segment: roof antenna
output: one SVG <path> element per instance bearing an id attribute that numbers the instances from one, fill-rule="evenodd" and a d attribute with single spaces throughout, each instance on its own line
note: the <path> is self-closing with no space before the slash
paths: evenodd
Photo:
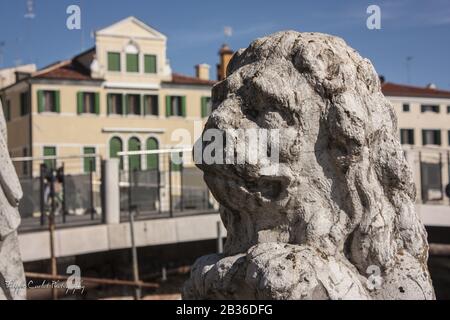
<path id="1" fill-rule="evenodd" d="M 411 84 L 411 62 L 413 59 L 413 57 L 412 56 L 408 56 L 407 58 L 406 56 L 406 63 L 407 79 L 407 83 L 410 84 Z"/>

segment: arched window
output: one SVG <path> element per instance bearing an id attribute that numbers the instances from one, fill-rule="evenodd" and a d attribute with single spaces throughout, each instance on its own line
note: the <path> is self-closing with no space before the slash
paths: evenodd
<path id="1" fill-rule="evenodd" d="M 151 154 L 147 155 L 147 169 L 150 170 L 158 170 L 159 168 L 159 155 L 157 154 Z M 147 150 L 155 150 L 159 149 L 159 145 L 158 141 L 154 138 L 149 138 L 147 141 L 146 146 Z"/>
<path id="2" fill-rule="evenodd" d="M 141 156 L 139 155 L 132 155 L 128 157 L 129 163 L 129 169 L 130 171 L 139 170 L 141 169 Z M 133 137 L 129 139 L 128 146 L 128 151 L 140 151 L 141 149 L 141 144 L 139 139 L 135 137 Z"/>
<path id="3" fill-rule="evenodd" d="M 110 158 L 119 158 L 118 153 L 123 151 L 123 145 L 122 140 L 118 137 L 113 137 L 110 141 Z M 124 158 L 120 157 L 120 169 L 123 169 L 123 159 Z"/>

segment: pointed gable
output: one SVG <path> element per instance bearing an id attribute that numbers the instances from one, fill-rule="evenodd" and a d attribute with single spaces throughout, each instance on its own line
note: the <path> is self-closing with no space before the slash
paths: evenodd
<path id="1" fill-rule="evenodd" d="M 128 17 L 112 25 L 98 31 L 96 33 L 97 36 L 103 36 L 124 37 L 129 38 L 132 34 L 134 38 L 151 39 L 155 39 L 166 40 L 166 36 L 161 33 L 140 20 L 134 17 Z"/>

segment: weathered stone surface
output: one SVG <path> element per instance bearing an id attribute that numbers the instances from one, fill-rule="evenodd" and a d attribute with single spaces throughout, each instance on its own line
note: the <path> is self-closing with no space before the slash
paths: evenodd
<path id="1" fill-rule="evenodd" d="M 0 193 L 0 300 L 5 299 L 25 299 L 26 295 L 24 270 L 20 255 L 17 233 L 17 229 L 20 223 L 20 216 L 17 209 L 19 202 L 22 197 L 22 190 L 16 172 L 9 156 L 9 152 L 7 146 L 7 130 L 4 118 L 2 105 L 0 101 L 0 184 L 1 188 Z"/>
<path id="2" fill-rule="evenodd" d="M 205 174 L 205 180 L 221 206 L 221 217 L 229 233 L 224 254 L 202 257 L 194 264 L 190 280 L 184 285 L 184 299 L 434 299 L 434 292 L 427 268 L 428 248 L 425 231 L 415 211 L 414 201 L 416 193 L 411 174 L 398 140 L 396 116 L 392 107 L 382 93 L 378 76 L 369 60 L 363 58 L 340 38 L 318 33 L 301 33 L 291 31 L 278 33 L 254 41 L 250 47 L 235 54 L 228 68 L 228 78 L 213 88 L 213 112 L 205 127 L 223 130 L 259 128 L 280 129 L 280 163 L 278 171 L 271 170 L 270 163 L 234 165 L 199 165 Z M 381 270 L 379 285 L 371 286 L 373 278 L 367 273 L 374 267 Z"/>

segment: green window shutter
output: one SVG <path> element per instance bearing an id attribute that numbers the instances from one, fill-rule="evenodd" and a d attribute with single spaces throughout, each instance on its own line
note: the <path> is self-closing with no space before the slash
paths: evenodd
<path id="1" fill-rule="evenodd" d="M 52 157 L 56 156 L 56 148 L 54 147 L 44 147 L 43 152 L 44 157 Z M 44 160 L 44 164 L 48 167 L 46 168 L 56 168 L 56 160 L 52 160 Z"/>
<path id="2" fill-rule="evenodd" d="M 96 170 L 96 168 L 95 157 L 85 157 L 84 160 L 84 172 L 86 173 L 95 172 Z M 96 154 L 95 153 L 95 148 L 91 147 L 85 147 L 84 150 L 84 155 Z"/>
<path id="3" fill-rule="evenodd" d="M 83 92 L 78 92 L 77 95 L 77 112 L 78 114 L 82 114 L 84 109 L 83 106 Z"/>
<path id="4" fill-rule="evenodd" d="M 159 163 L 158 154 L 150 154 L 148 155 L 147 156 L 147 170 L 157 170 L 159 167 Z M 155 150 L 159 149 L 158 141 L 157 140 L 153 138 L 149 138 L 147 141 L 147 150 Z"/>
<path id="5" fill-rule="evenodd" d="M 95 105 L 95 112 L 98 116 L 100 113 L 100 95 L 99 93 L 95 93 L 94 101 Z"/>
<path id="6" fill-rule="evenodd" d="M 44 92 L 41 90 L 40 90 L 37 92 L 38 96 L 38 112 L 40 113 L 44 112 Z"/>
<path id="7" fill-rule="evenodd" d="M 55 91 L 55 111 L 56 113 L 60 113 L 61 112 L 60 99 L 60 91 Z"/>
<path id="8" fill-rule="evenodd" d="M 126 57 L 127 72 L 139 72 L 139 55 L 137 54 L 127 54 Z"/>
<path id="9" fill-rule="evenodd" d="M 108 115 L 111 114 L 112 104 L 112 98 L 111 94 L 107 94 L 107 113 Z"/>
<path id="10" fill-rule="evenodd" d="M 122 111 L 123 115 L 127 115 L 128 113 L 128 101 L 127 96 L 129 95 L 125 94 L 122 96 L 123 106 Z"/>
<path id="11" fill-rule="evenodd" d="M 144 65 L 145 63 L 144 69 L 145 73 L 157 73 L 157 67 L 156 56 L 154 55 L 145 55 L 144 58 Z"/>
<path id="12" fill-rule="evenodd" d="M 122 151 L 123 149 L 123 144 L 121 139 L 117 137 L 113 137 L 110 142 L 110 158 L 119 158 L 118 153 Z M 123 169 L 123 157 L 120 157 L 120 169 Z"/>
<path id="13" fill-rule="evenodd" d="M 169 117 L 172 115 L 171 98 L 171 96 L 166 96 L 166 116 Z"/>
<path id="14" fill-rule="evenodd" d="M 108 55 L 108 71 L 120 71 L 121 69 L 120 53 L 109 52 Z"/>
<path id="15" fill-rule="evenodd" d="M 186 98 L 184 95 L 181 99 L 181 100 L 182 116 L 185 117 L 186 117 Z"/>
<path id="16" fill-rule="evenodd" d="M 142 113 L 144 116 L 148 114 L 147 111 L 148 108 L 147 107 L 148 103 L 147 100 L 147 95 L 142 95 L 142 100 L 141 104 L 142 108 Z"/>
<path id="17" fill-rule="evenodd" d="M 206 97 L 202 97 L 201 100 L 201 117 L 204 118 L 208 116 L 207 111 L 207 99 Z"/>
<path id="18" fill-rule="evenodd" d="M 136 170 L 140 170 L 141 168 L 141 156 L 139 155 L 132 155 L 130 156 L 129 157 L 129 170 L 131 171 Z M 141 147 L 140 145 L 140 141 L 136 138 L 135 139 L 134 137 L 129 139 L 128 147 L 128 151 L 140 151 Z"/>

